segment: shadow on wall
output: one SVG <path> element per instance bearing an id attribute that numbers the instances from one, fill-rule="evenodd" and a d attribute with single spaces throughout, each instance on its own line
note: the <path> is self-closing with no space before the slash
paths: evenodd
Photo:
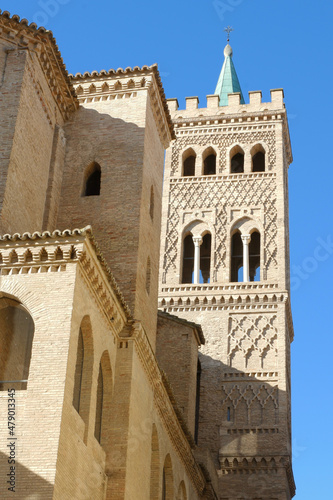
<path id="1" fill-rule="evenodd" d="M 246 369 L 242 372 L 211 357 L 200 353 L 201 372 L 199 425 L 199 448 L 209 447 L 216 469 L 220 471 L 220 483 L 221 491 L 226 497 L 234 491 L 243 492 L 245 499 L 252 499 L 254 494 L 278 497 L 277 492 L 285 494 L 286 477 L 285 473 L 291 453 L 289 444 L 291 440 L 286 391 L 279 390 L 277 370 L 267 373 L 260 370 L 255 377 L 254 370 Z"/>
<path id="2" fill-rule="evenodd" d="M 0 484 L 0 496 L 2 500 L 9 500 L 13 498 L 18 498 L 21 500 L 45 500 L 53 498 L 53 490 L 54 486 L 44 479 L 31 471 L 15 459 L 15 463 L 8 464 L 10 449 L 9 447 L 8 455 L 0 452 L 0 469 L 2 472 L 2 480 Z M 40 456 L 40 467 L 42 467 L 43 458 L 43 450 L 36 450 L 36 456 Z M 16 457 L 19 450 L 19 442 L 16 449 Z M 10 490 L 9 488 L 14 488 L 14 490 Z"/>

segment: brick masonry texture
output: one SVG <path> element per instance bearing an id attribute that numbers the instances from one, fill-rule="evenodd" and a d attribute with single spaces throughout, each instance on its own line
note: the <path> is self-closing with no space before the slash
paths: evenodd
<path id="1" fill-rule="evenodd" d="M 221 111 L 214 96 L 209 96 L 207 108 L 198 109 L 197 98 L 187 99 L 187 110 L 178 110 L 177 100 L 166 101 L 156 65 L 81 74 L 68 76 L 52 33 L 0 10 L 0 110 L 2 121 L 0 132 L 0 374 L 0 411 L 4 417 L 8 411 L 7 389 L 16 388 L 16 497 L 49 500 L 161 500 L 234 500 L 238 499 L 291 500 L 294 490 L 290 452 L 290 343 L 293 337 L 289 295 L 288 204 L 287 168 L 292 160 L 282 90 L 272 91 L 272 102 L 262 103 L 258 92 L 250 94 L 250 105 L 240 106 L 237 95 L 231 95 L 229 105 Z M 236 224 L 253 219 L 261 233 L 261 282 L 244 284 L 229 282 L 231 233 Z M 212 235 L 210 283 L 205 285 L 181 284 L 183 235 L 199 220 Z M 7 420 L 0 418 L 0 477 L 8 474 Z M 229 171 L 230 151 L 238 143 L 245 151 L 245 171 L 237 177 Z M 268 169 L 263 173 L 251 173 L 251 147 L 260 143 L 265 150 Z M 202 158 L 207 148 L 214 148 L 218 164 L 216 175 L 202 176 Z M 183 155 L 190 146 L 197 154 L 195 178 L 182 177 Z M 100 194 L 85 196 L 86 182 L 96 163 L 101 169 Z M 6 500 L 13 496 L 4 480 L 0 482 L 0 497 Z M 200 393 L 197 377 L 201 365 Z"/>

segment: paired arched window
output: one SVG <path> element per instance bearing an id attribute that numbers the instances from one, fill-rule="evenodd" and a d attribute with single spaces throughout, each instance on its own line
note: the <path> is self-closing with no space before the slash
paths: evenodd
<path id="1" fill-rule="evenodd" d="M 216 154 L 213 148 L 210 148 L 204 153 L 203 158 L 203 175 L 215 175 L 216 173 Z"/>
<path id="2" fill-rule="evenodd" d="M 194 176 L 195 174 L 196 155 L 193 149 L 191 148 L 184 152 L 183 157 L 183 176 Z"/>
<path id="3" fill-rule="evenodd" d="M 17 390 L 26 389 L 28 380 L 32 347 L 34 332 L 34 323 L 30 315 L 20 302 L 10 298 L 4 297 L 0 297 L 0 304 L 0 390 L 8 389 L 8 383 Z"/>
<path id="4" fill-rule="evenodd" d="M 100 195 L 101 183 L 101 167 L 97 162 L 93 162 L 87 169 L 85 177 L 85 181 L 84 185 L 83 196 L 96 196 Z"/>
<path id="5" fill-rule="evenodd" d="M 260 233 L 255 230 L 249 235 L 245 235 L 242 237 L 240 232 L 238 229 L 233 235 L 231 241 L 231 267 L 230 278 L 231 282 L 247 282 L 260 281 Z"/>
<path id="6" fill-rule="evenodd" d="M 264 172 L 265 170 L 265 152 L 264 148 L 260 145 L 258 145 L 253 147 L 251 151 L 252 167 L 252 172 Z"/>
<path id="7" fill-rule="evenodd" d="M 182 277 L 182 283 L 193 283 L 197 284 L 202 283 L 210 283 L 211 252 L 211 234 L 207 232 L 204 236 L 194 237 L 191 233 L 186 235 L 183 241 L 183 254 Z M 195 247 L 197 247 L 197 258 L 195 258 Z"/>
<path id="8" fill-rule="evenodd" d="M 230 152 L 230 172 L 233 173 L 243 173 L 244 171 L 244 152 L 240 146 L 234 146 Z"/>

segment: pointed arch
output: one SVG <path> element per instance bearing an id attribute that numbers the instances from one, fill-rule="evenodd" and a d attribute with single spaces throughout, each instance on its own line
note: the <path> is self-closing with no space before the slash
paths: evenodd
<path id="1" fill-rule="evenodd" d="M 101 183 L 101 168 L 98 163 L 94 161 L 86 168 L 84 179 L 84 183 L 83 194 L 84 197 L 91 196 L 96 196 L 100 195 Z"/>
<path id="2" fill-rule="evenodd" d="M 93 343 L 93 337 L 90 319 L 88 315 L 83 317 L 78 333 L 78 337 L 76 347 L 76 359 L 74 377 L 73 398 L 72 403 L 77 412 L 80 416 L 85 424 L 84 441 L 85 443 L 87 440 L 90 411 L 91 395 L 93 368 L 93 358 L 94 354 Z"/>
<path id="3" fill-rule="evenodd" d="M 5 296 L 0 297 L 0 343 L 1 347 L 0 352 L 0 390 L 7 390 L 8 387 L 13 387 L 17 390 L 21 390 L 26 389 L 29 375 L 31 356 L 35 326 L 32 317 L 28 311 L 19 300 Z"/>
<path id="4" fill-rule="evenodd" d="M 193 283 L 194 261 L 194 245 L 192 235 L 191 233 L 185 236 L 183 240 L 183 255 L 182 278 L 182 283 Z"/>
<path id="5" fill-rule="evenodd" d="M 150 478 L 150 500 L 160 500 L 160 458 L 159 441 L 157 429 L 155 424 L 153 424 L 152 432 L 151 449 L 151 455 Z"/>
<path id="6" fill-rule="evenodd" d="M 211 146 L 204 151 L 202 158 L 203 158 L 203 175 L 215 175 L 216 173 L 216 163 L 217 155 L 215 150 Z"/>
<path id="7" fill-rule="evenodd" d="M 163 470 L 162 481 L 162 500 L 173 500 L 174 498 L 174 485 L 173 470 L 171 458 L 169 454 L 168 454 L 165 459 Z"/>
<path id="8" fill-rule="evenodd" d="M 245 154 L 243 149 L 239 145 L 235 145 L 230 151 L 229 156 L 230 154 L 230 173 L 244 173 L 244 162 Z"/>
<path id="9" fill-rule="evenodd" d="M 135 87 L 135 83 L 133 79 L 130 79 L 127 84 L 127 88 L 129 89 L 133 89 Z"/>
<path id="10" fill-rule="evenodd" d="M 102 92 L 108 92 L 109 90 L 109 86 L 107 82 L 104 82 L 101 88 Z"/>
<path id="11" fill-rule="evenodd" d="M 117 81 L 114 86 L 115 91 L 119 91 L 122 90 L 122 85 L 120 81 Z"/>
<path id="12" fill-rule="evenodd" d="M 250 152 L 251 154 L 251 168 L 252 172 L 265 172 L 266 152 L 264 148 L 261 144 L 256 144 L 258 145 L 253 146 Z"/>
<path id="13" fill-rule="evenodd" d="M 182 159 L 182 176 L 186 177 L 189 176 L 195 176 L 196 152 L 192 148 L 188 148 L 187 150 L 183 152 Z"/>
<path id="14" fill-rule="evenodd" d="M 187 496 L 186 489 L 184 481 L 181 481 L 181 482 L 178 489 L 177 500 L 187 500 Z"/>
<path id="15" fill-rule="evenodd" d="M 89 93 L 95 93 L 97 89 L 96 90 L 96 86 L 92 83 L 89 88 Z"/>
<path id="16" fill-rule="evenodd" d="M 99 366 L 97 384 L 96 402 L 95 421 L 95 429 L 94 434 L 96 439 L 103 448 L 106 453 L 110 454 L 111 417 L 112 383 L 112 372 L 109 354 L 107 350 L 102 354 Z M 107 460 L 111 458 L 107 455 Z"/>
<path id="17" fill-rule="evenodd" d="M 78 95 L 82 95 L 84 92 L 84 90 L 82 86 L 80 84 L 76 89 L 76 94 Z"/>
<path id="18" fill-rule="evenodd" d="M 231 271 L 230 282 L 241 282 L 243 277 L 243 245 L 240 231 L 237 229 L 233 235 L 231 241 Z"/>

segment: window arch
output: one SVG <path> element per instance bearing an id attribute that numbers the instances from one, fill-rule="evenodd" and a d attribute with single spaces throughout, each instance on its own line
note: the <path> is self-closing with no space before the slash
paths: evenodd
<path id="1" fill-rule="evenodd" d="M 17 390 L 26 389 L 29 373 L 32 348 L 34 333 L 34 323 L 32 317 L 18 300 L 4 296 L 0 298 L 0 343 L 1 347 L 0 354 L 0 390 L 4 390 L 8 388 L 8 383 Z"/>
<path id="2" fill-rule="evenodd" d="M 84 185 L 83 196 L 96 196 L 100 195 L 101 181 L 101 167 L 97 162 L 93 162 L 93 163 L 89 165 L 86 171 L 85 180 Z"/>
<path id="3" fill-rule="evenodd" d="M 182 481 L 179 486 L 177 497 L 177 500 L 187 500 L 187 496 L 186 489 L 184 481 Z"/>
<path id="4" fill-rule="evenodd" d="M 159 493 L 160 482 L 159 478 L 160 474 L 160 460 L 159 445 L 158 434 L 155 423 L 153 426 L 152 432 L 151 451 L 151 466 L 150 489 L 150 500 L 160 500 Z"/>
<path id="5" fill-rule="evenodd" d="M 231 282 L 238 282 L 242 281 L 243 277 L 243 245 L 240 231 L 236 231 L 233 235 L 231 241 Z"/>
<path id="6" fill-rule="evenodd" d="M 216 173 L 216 153 L 214 149 L 210 147 L 204 152 L 203 157 L 203 175 L 215 175 Z"/>
<path id="7" fill-rule="evenodd" d="M 230 152 L 230 172 L 233 173 L 244 173 L 244 153 L 243 149 L 239 146 L 237 145 L 237 146 L 233 147 Z"/>
<path id="8" fill-rule="evenodd" d="M 164 464 L 163 470 L 162 481 L 162 500 L 173 500 L 174 496 L 174 484 L 172 464 L 171 459 L 169 453 L 166 457 Z"/>
<path id="9" fill-rule="evenodd" d="M 183 164 L 182 171 L 182 175 L 185 176 L 195 176 L 195 174 L 196 154 L 192 148 L 189 149 L 183 153 L 182 160 Z"/>
<path id="10" fill-rule="evenodd" d="M 111 423 L 111 411 L 112 389 L 112 373 L 110 359 L 108 351 L 104 351 L 100 360 L 97 384 L 95 421 L 95 426 L 94 435 L 96 439 L 105 450 L 108 453 L 110 449 Z M 111 457 L 107 457 L 108 461 Z"/>
<path id="11" fill-rule="evenodd" d="M 210 283 L 210 275 L 211 253 L 211 233 L 206 233 L 202 239 L 202 243 L 200 247 L 200 282 L 206 283 Z"/>
<path id="12" fill-rule="evenodd" d="M 255 146 L 251 149 L 252 172 L 264 172 L 265 170 L 265 166 L 266 156 L 264 148 L 260 144 Z"/>
<path id="13" fill-rule="evenodd" d="M 260 281 L 260 234 L 257 230 L 251 233 L 251 240 L 249 246 L 249 273 L 250 281 Z"/>
<path id="14" fill-rule="evenodd" d="M 79 331 L 77 344 L 76 347 L 76 360 L 74 378 L 73 401 L 73 405 L 85 424 L 84 441 L 85 443 L 87 441 L 89 421 L 91 397 L 92 380 L 93 372 L 93 358 L 94 354 L 93 347 L 93 341 L 92 330 L 89 316 L 85 316 L 82 320 Z"/>
<path id="15" fill-rule="evenodd" d="M 188 234 L 183 241 L 183 258 L 182 279 L 182 283 L 193 283 L 194 259 L 194 245 L 193 241 L 192 234 Z"/>

